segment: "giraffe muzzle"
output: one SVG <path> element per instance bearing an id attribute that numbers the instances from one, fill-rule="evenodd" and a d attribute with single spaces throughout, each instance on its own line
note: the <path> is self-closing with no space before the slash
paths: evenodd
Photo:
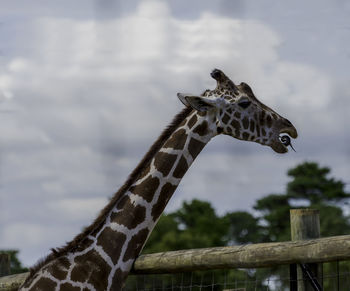
<path id="1" fill-rule="evenodd" d="M 288 146 L 291 146 L 292 150 L 293 148 L 291 145 L 291 139 L 288 137 L 295 139 L 299 136 L 298 135 L 296 128 L 290 123 L 289 122 L 290 126 L 281 128 L 278 133 L 275 137 L 270 145 L 270 146 L 275 152 L 280 153 L 287 153 L 288 151 Z M 282 134 L 286 134 L 289 136 L 284 135 Z M 285 141 L 288 140 L 288 142 Z M 281 138 L 284 137 L 283 139 Z"/>
<path id="2" fill-rule="evenodd" d="M 296 128 L 294 126 L 290 126 L 292 127 L 289 127 L 281 129 L 279 134 L 281 135 L 281 134 L 285 133 L 287 134 L 294 139 L 295 139 L 299 136 L 298 135 Z"/>

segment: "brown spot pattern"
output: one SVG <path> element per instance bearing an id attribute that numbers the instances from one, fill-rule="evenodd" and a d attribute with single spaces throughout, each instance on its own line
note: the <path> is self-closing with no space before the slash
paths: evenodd
<path id="1" fill-rule="evenodd" d="M 154 160 L 154 164 L 158 171 L 162 173 L 164 177 L 168 175 L 171 169 L 172 169 L 177 158 L 177 155 L 160 152 L 158 153 L 157 153 Z"/>
<path id="2" fill-rule="evenodd" d="M 111 259 L 115 265 L 117 263 L 120 255 L 122 245 L 125 243 L 126 239 L 126 235 L 117 231 L 112 230 L 110 227 L 106 227 L 101 233 L 98 238 L 97 241 L 97 245 L 101 246 L 103 249 Z"/>
<path id="3" fill-rule="evenodd" d="M 255 122 L 252 120 L 250 120 L 250 131 L 253 132 L 254 132 L 255 126 Z"/>
<path id="4" fill-rule="evenodd" d="M 153 198 L 154 194 L 157 189 L 159 185 L 159 179 L 156 177 L 151 177 L 151 176 L 147 178 L 137 186 L 132 186 L 130 189 L 131 192 L 140 196 L 144 198 L 147 202 L 151 202 Z"/>
<path id="5" fill-rule="evenodd" d="M 248 140 L 249 136 L 250 136 L 249 133 L 245 132 L 243 132 L 242 136 L 244 140 Z"/>
<path id="6" fill-rule="evenodd" d="M 83 255 L 79 256 L 75 258 L 75 266 L 71 273 L 71 280 L 78 282 L 87 282 L 91 284 L 98 290 L 106 290 L 108 285 L 108 276 L 111 271 L 111 267 L 105 262 L 95 250 L 92 250 L 87 253 Z M 49 288 L 45 290 L 50 290 Z"/>
<path id="7" fill-rule="evenodd" d="M 140 223 L 144 221 L 146 213 L 146 210 L 144 206 L 138 205 L 135 206 L 131 201 L 129 197 L 125 195 L 118 204 L 118 208 L 122 210 L 118 212 L 112 212 L 111 216 L 110 218 L 112 222 L 115 222 L 123 225 L 129 229 L 133 229 L 134 228 Z"/>
<path id="8" fill-rule="evenodd" d="M 203 121 L 202 123 L 195 127 L 196 128 L 192 131 L 195 133 L 201 136 L 203 136 L 207 134 L 208 132 L 208 125 L 207 121 Z"/>
<path id="9" fill-rule="evenodd" d="M 197 156 L 201 151 L 205 145 L 206 144 L 193 138 L 191 138 L 191 139 L 188 146 L 188 150 L 191 155 L 193 158 L 193 159 L 197 157 Z"/>
<path id="10" fill-rule="evenodd" d="M 117 291 L 122 290 L 124 284 L 123 284 L 128 274 L 128 272 L 124 272 L 119 269 L 117 269 L 114 276 L 112 280 L 112 283 L 111 290 L 115 290 Z"/>
<path id="11" fill-rule="evenodd" d="M 188 124 L 188 128 L 191 129 L 194 125 L 195 123 L 196 125 L 197 120 L 197 116 L 195 115 L 194 114 L 190 120 L 189 120 Z"/>
<path id="12" fill-rule="evenodd" d="M 188 165 L 186 160 L 183 155 L 182 155 L 173 173 L 173 176 L 176 178 L 182 178 L 188 169 Z"/>
<path id="13" fill-rule="evenodd" d="M 118 208 L 116 209 L 120 209 L 124 208 L 125 204 L 128 203 L 129 197 L 129 196 L 124 194 L 120 199 L 116 206 Z"/>
<path id="14" fill-rule="evenodd" d="M 66 278 L 70 264 L 69 260 L 65 257 L 60 257 L 55 260 L 54 263 L 49 265 L 47 269 L 47 271 L 53 275 L 56 278 L 60 280 L 64 280 Z"/>
<path id="15" fill-rule="evenodd" d="M 272 119 L 270 115 L 268 115 L 267 118 L 267 126 L 270 128 L 272 125 Z"/>
<path id="16" fill-rule="evenodd" d="M 82 251 L 88 247 L 93 243 L 94 243 L 94 241 L 86 237 L 76 246 L 75 251 L 77 252 Z M 99 230 L 93 233 L 95 234 L 92 235 L 96 235 L 99 231 Z"/>
<path id="17" fill-rule="evenodd" d="M 32 286 L 31 290 L 40 291 L 54 290 L 57 285 L 55 282 L 48 278 L 42 277 Z"/>
<path id="18" fill-rule="evenodd" d="M 264 126 L 265 122 L 265 112 L 263 111 L 261 112 L 260 121 L 260 125 L 263 126 Z"/>
<path id="19" fill-rule="evenodd" d="M 63 283 L 65 284 L 61 284 L 60 287 L 60 291 L 79 291 L 81 290 L 80 287 L 75 287 L 72 285 L 68 283 Z"/>
<path id="20" fill-rule="evenodd" d="M 142 172 L 139 178 L 137 179 L 141 179 L 140 180 L 144 178 L 147 174 L 149 174 L 151 167 L 151 165 L 148 165 Z"/>
<path id="21" fill-rule="evenodd" d="M 140 252 L 147 238 L 149 231 L 148 227 L 144 229 L 140 230 L 137 234 L 132 237 L 129 243 L 126 251 L 124 255 L 123 260 L 125 262 L 131 259 L 134 259 Z"/>
<path id="22" fill-rule="evenodd" d="M 235 134 L 237 137 L 240 136 L 240 131 L 241 127 L 240 123 L 236 120 L 234 120 L 231 122 L 231 126 L 235 129 Z"/>
<path id="23" fill-rule="evenodd" d="M 231 124 L 234 129 L 240 129 L 241 127 L 240 123 L 236 120 L 232 120 Z"/>
<path id="24" fill-rule="evenodd" d="M 151 212 L 154 221 L 156 221 L 163 211 L 167 203 L 176 189 L 178 187 L 176 186 L 175 186 L 170 183 L 166 183 L 162 188 L 159 198 L 155 205 L 152 208 L 152 214 Z"/>
<path id="25" fill-rule="evenodd" d="M 260 136 L 260 127 L 257 122 L 256 127 L 256 131 L 258 136 Z"/>
<path id="26" fill-rule="evenodd" d="M 187 139 L 187 135 L 185 130 L 183 129 L 179 129 L 181 130 L 178 130 L 173 134 L 171 136 L 166 142 L 164 145 L 165 148 L 171 148 L 180 150 L 184 148 L 185 143 Z"/>
<path id="27" fill-rule="evenodd" d="M 230 118 L 231 117 L 227 114 L 226 113 L 222 119 L 222 121 L 225 125 L 226 124 L 229 122 Z"/>
<path id="28" fill-rule="evenodd" d="M 239 119 L 241 118 L 241 113 L 237 111 L 234 113 L 234 116 Z"/>
<path id="29" fill-rule="evenodd" d="M 242 121 L 242 122 L 244 129 L 248 129 L 249 125 L 249 121 L 247 117 L 244 117 Z"/>

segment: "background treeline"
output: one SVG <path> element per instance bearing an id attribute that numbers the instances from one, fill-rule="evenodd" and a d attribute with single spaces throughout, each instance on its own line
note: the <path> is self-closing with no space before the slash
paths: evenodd
<path id="1" fill-rule="evenodd" d="M 330 168 L 322 167 L 314 162 L 305 162 L 287 171 L 290 180 L 286 186 L 285 193 L 276 193 L 267 195 L 257 200 L 250 211 L 237 211 L 229 212 L 223 215 L 218 215 L 212 205 L 208 202 L 195 199 L 191 201 L 183 202 L 181 208 L 168 214 L 163 214 L 151 235 L 144 249 L 143 254 L 174 250 L 266 242 L 277 242 L 290 240 L 290 229 L 289 210 L 293 208 L 312 208 L 320 210 L 321 234 L 324 237 L 336 235 L 350 234 L 350 223 L 348 207 L 350 193 L 346 192 L 344 182 L 330 176 Z M 264 286 L 264 278 L 270 277 L 281 278 L 288 275 L 288 270 L 276 267 L 275 269 L 263 270 L 230 270 L 224 274 L 226 280 L 255 280 L 259 277 L 259 287 Z M 18 250 L 2 250 L 11 254 L 11 274 L 18 273 L 25 271 L 17 257 Z M 289 282 L 277 281 L 276 285 L 283 286 Z M 325 265 L 325 273 L 333 265 Z M 129 279 L 130 285 L 137 279 Z M 219 271 L 215 276 L 224 276 Z M 212 274 L 203 277 L 211 279 Z M 231 195 L 239 195 L 238 192 Z"/>
<path id="2" fill-rule="evenodd" d="M 321 235 L 325 237 L 335 235 L 350 234 L 350 223 L 349 216 L 346 212 L 350 194 L 345 191 L 345 183 L 330 176 L 330 169 L 326 167 L 321 167 L 315 162 L 305 162 L 289 170 L 287 174 L 291 179 L 287 185 L 285 193 L 270 194 L 256 201 L 251 211 L 236 211 L 227 213 L 223 215 L 217 215 L 212 205 L 208 202 L 195 199 L 189 202 L 184 202 L 181 208 L 176 211 L 163 215 L 151 235 L 144 249 L 143 254 L 163 251 L 239 244 L 284 241 L 290 240 L 290 229 L 289 210 L 293 208 L 314 208 L 320 210 L 321 230 Z M 232 195 L 239 195 L 238 192 Z"/>
<path id="3" fill-rule="evenodd" d="M 324 237 L 337 235 L 350 234 L 350 224 L 348 204 L 350 194 L 345 191 L 345 183 L 330 176 L 330 168 L 322 167 L 314 162 L 305 162 L 286 172 L 290 179 L 286 186 L 285 193 L 270 194 L 256 201 L 251 211 L 239 211 L 229 212 L 223 215 L 218 215 L 210 203 L 196 199 L 189 202 L 184 202 L 181 208 L 176 211 L 163 215 L 151 235 L 144 249 L 142 254 L 173 250 L 254 243 L 287 241 L 291 239 L 290 230 L 290 209 L 297 208 L 312 208 L 320 210 L 320 219 L 321 235 Z M 284 290 L 289 287 L 289 266 L 279 266 L 271 269 L 215 271 L 216 282 L 242 282 L 241 286 L 246 287 L 248 282 L 255 282 L 253 290 L 271 290 L 266 287 L 268 278 L 274 279 L 274 290 Z M 332 263 L 324 264 L 324 273 L 329 279 L 324 281 L 324 290 L 333 290 L 336 273 L 337 266 Z M 209 287 L 213 276 L 213 272 L 202 272 L 195 275 L 193 280 L 198 282 L 204 279 Z M 342 271 L 350 272 L 350 264 L 346 262 L 341 262 Z M 172 282 L 168 279 L 162 286 L 171 286 Z M 339 290 L 349 290 L 346 282 Z M 215 286 L 215 290 L 221 290 L 222 285 Z"/>

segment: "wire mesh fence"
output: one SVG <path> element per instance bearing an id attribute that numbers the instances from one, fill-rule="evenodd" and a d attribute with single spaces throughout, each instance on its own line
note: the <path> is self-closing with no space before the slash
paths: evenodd
<path id="1" fill-rule="evenodd" d="M 266 269 L 241 269 L 225 270 L 199 271 L 177 274 L 138 275 L 133 275 L 129 277 L 123 291 L 158 291 L 162 290 L 177 291 L 276 291 L 288 291 L 292 282 L 289 273 L 289 266 L 278 266 L 278 267 Z M 327 263 L 323 264 L 323 274 L 322 278 L 324 290 L 337 291 L 346 291 L 350 290 L 350 260 L 341 262 Z"/>

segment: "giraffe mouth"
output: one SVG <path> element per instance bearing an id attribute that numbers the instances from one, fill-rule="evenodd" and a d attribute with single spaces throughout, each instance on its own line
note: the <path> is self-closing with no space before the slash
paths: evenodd
<path id="1" fill-rule="evenodd" d="M 288 151 L 288 146 L 290 146 L 294 151 L 294 149 L 290 141 L 289 135 L 291 138 L 295 139 L 299 136 L 298 135 L 297 131 L 293 125 L 292 127 L 290 127 L 282 128 L 276 136 L 272 143 L 270 145 L 273 150 L 278 153 L 287 153 Z M 289 136 L 283 135 L 285 136 L 281 136 L 286 133 Z M 284 137 L 285 139 L 282 138 Z"/>

